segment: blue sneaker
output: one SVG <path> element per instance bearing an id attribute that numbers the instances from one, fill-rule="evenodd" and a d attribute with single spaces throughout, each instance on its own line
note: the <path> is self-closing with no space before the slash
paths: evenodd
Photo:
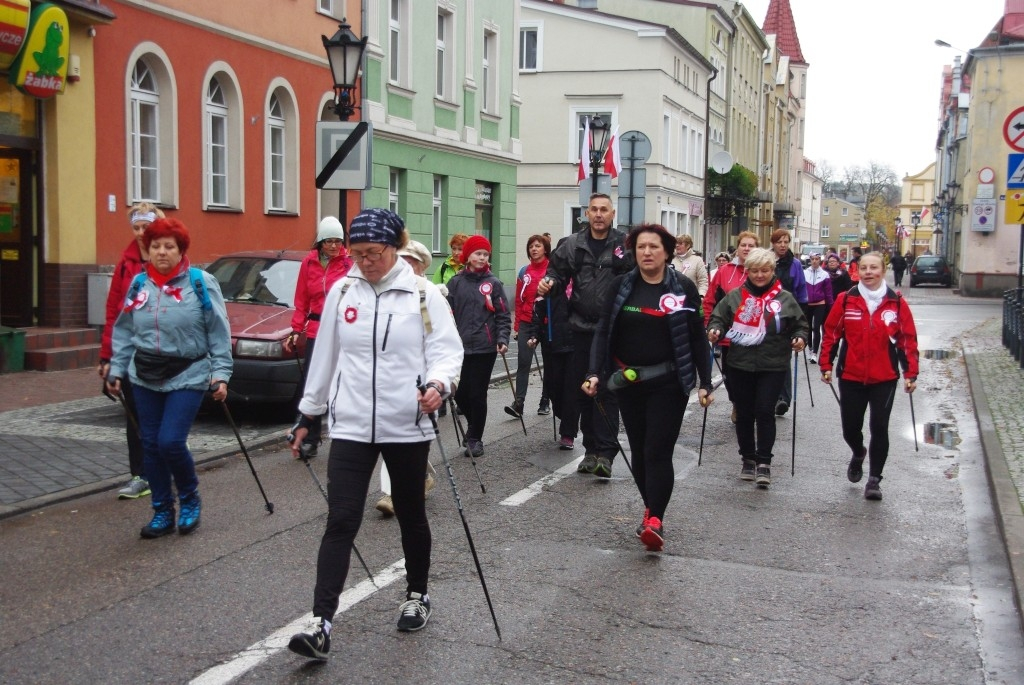
<path id="1" fill-rule="evenodd" d="M 178 528 L 179 534 L 184 535 L 191 533 L 200 524 L 201 500 L 197 490 L 189 496 L 180 500 L 181 511 L 178 522 Z"/>
<path id="2" fill-rule="evenodd" d="M 155 507 L 153 517 L 150 523 L 141 529 L 140 534 L 142 538 L 153 539 L 167 535 L 174 532 L 175 528 L 175 509 L 173 504 L 168 504 Z"/>

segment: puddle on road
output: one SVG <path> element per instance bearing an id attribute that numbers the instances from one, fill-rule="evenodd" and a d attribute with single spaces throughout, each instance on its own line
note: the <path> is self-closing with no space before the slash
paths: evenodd
<path id="1" fill-rule="evenodd" d="M 960 352 L 957 350 L 920 350 L 919 353 L 921 357 L 925 359 L 941 360 L 959 356 Z"/>
<path id="2" fill-rule="evenodd" d="M 940 445 L 948 449 L 954 448 L 962 441 L 954 424 L 941 422 L 928 422 L 920 425 L 919 434 L 924 443 L 929 444 Z"/>

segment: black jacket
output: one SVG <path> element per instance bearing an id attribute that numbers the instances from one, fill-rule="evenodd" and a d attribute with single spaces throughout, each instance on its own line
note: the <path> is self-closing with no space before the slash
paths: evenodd
<path id="1" fill-rule="evenodd" d="M 448 281 L 448 298 L 466 354 L 478 354 L 494 352 L 499 344 L 508 344 L 511 328 L 511 314 L 501 281 L 489 271 L 477 272 L 463 269 Z M 490 288 L 490 295 L 493 311 L 487 308 L 485 295 L 480 290 Z"/>
<path id="2" fill-rule="evenodd" d="M 628 272 L 636 265 L 632 252 L 623 247 L 626 233 L 614 228 L 609 230 L 608 240 L 601 254 L 595 256 L 588 245 L 589 229 L 582 230 L 561 241 L 556 249 L 551 253 L 546 277 L 555 281 L 554 288 L 564 288 L 571 280 L 572 286 L 569 313 L 569 322 L 573 331 L 594 332 L 610 295 L 611 283 L 616 276 Z"/>
<path id="3" fill-rule="evenodd" d="M 689 393 L 696 385 L 699 376 L 700 387 L 711 391 L 711 355 L 703 325 L 703 316 L 701 312 L 701 297 L 695 284 L 689 279 L 667 267 L 662 284 L 663 293 L 677 295 L 682 301 L 682 306 L 667 315 L 678 380 L 684 392 Z M 637 268 L 619 277 L 613 281 L 611 288 L 613 295 L 600 320 L 591 353 L 590 369 L 602 379 L 606 379 L 614 369 L 613 357 L 616 351 L 610 349 L 617 317 L 640 275 Z"/>
<path id="4" fill-rule="evenodd" d="M 520 323 L 520 340 L 528 340 L 535 337 L 544 347 L 545 351 L 554 354 L 562 354 L 574 351 L 572 333 L 569 324 L 569 308 L 568 299 L 565 294 L 565 288 L 554 288 L 547 297 L 537 300 L 534 305 L 532 322 L 528 323 Z"/>

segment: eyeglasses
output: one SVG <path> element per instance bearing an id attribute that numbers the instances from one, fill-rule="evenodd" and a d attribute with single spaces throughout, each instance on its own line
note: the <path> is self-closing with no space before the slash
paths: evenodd
<path id="1" fill-rule="evenodd" d="M 329 238 L 323 240 L 322 243 L 326 245 L 341 245 L 343 242 L 343 240 L 338 238 Z"/>
<path id="2" fill-rule="evenodd" d="M 384 253 L 388 249 L 387 245 L 379 250 L 368 250 L 364 252 L 350 251 L 349 256 L 356 262 L 367 261 L 371 263 L 379 261 Z"/>

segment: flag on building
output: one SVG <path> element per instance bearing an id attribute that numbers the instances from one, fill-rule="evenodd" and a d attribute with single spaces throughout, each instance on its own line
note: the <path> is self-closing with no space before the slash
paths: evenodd
<path id="1" fill-rule="evenodd" d="M 591 148 L 590 117 L 584 117 L 584 128 L 582 140 L 582 146 L 578 172 L 578 183 L 590 177 L 590 152 Z"/>
<path id="2" fill-rule="evenodd" d="M 604 160 L 604 170 L 613 179 L 617 177 L 622 167 L 618 133 L 618 126 L 616 126 L 609 140 Z"/>
<path id="3" fill-rule="evenodd" d="M 926 216 L 929 212 L 929 208 L 927 206 L 923 206 L 920 215 L 921 222 L 922 220 L 923 222 Z"/>

